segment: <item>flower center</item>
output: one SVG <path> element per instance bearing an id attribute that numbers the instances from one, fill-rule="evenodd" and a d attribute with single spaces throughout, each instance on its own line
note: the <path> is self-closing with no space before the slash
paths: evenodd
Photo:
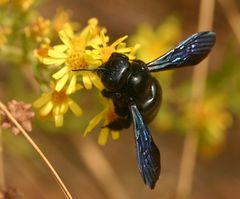
<path id="1" fill-rule="evenodd" d="M 84 57 L 84 52 L 80 50 L 74 50 L 69 56 L 67 60 L 68 63 L 73 71 L 74 70 L 85 68 L 87 64 Z"/>
<path id="2" fill-rule="evenodd" d="M 34 51 L 34 55 L 42 62 L 43 60 L 43 58 L 48 57 L 48 52 L 50 48 L 51 47 L 47 44 L 42 44 L 40 48 L 39 48 Z"/>
<path id="3" fill-rule="evenodd" d="M 58 92 L 56 91 L 55 90 L 52 94 L 52 100 L 54 104 L 60 104 L 66 101 L 67 99 L 67 94 L 66 96 L 65 90 L 62 90 Z"/>

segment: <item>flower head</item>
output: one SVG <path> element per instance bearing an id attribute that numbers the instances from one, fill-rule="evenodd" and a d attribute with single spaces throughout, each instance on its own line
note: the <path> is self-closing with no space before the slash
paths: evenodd
<path id="1" fill-rule="evenodd" d="M 93 85 L 97 87 L 101 91 L 103 87 L 100 80 L 97 75 L 91 72 L 83 71 L 75 72 L 72 70 L 90 69 L 98 67 L 103 63 L 106 62 L 113 52 L 117 52 L 125 54 L 131 59 L 135 58 L 134 57 L 134 48 L 126 47 L 126 43 L 122 42 L 128 37 L 126 36 L 121 38 L 117 40 L 112 44 L 108 46 L 109 37 L 105 34 L 107 30 L 97 25 L 98 21 L 95 17 L 89 20 L 88 24 L 79 34 L 75 34 L 72 27 L 69 23 L 65 24 L 63 28 L 59 33 L 59 36 L 63 44 L 57 45 L 48 50 L 48 57 L 43 59 L 43 61 L 46 65 L 50 65 L 61 66 L 60 70 L 53 74 L 53 78 L 57 81 L 55 90 L 59 91 L 68 83 L 68 94 L 74 91 L 77 80 L 77 76 L 80 76 L 84 86 L 87 89 L 91 89 Z"/>
<path id="2" fill-rule="evenodd" d="M 110 45 L 108 44 L 109 38 L 106 34 L 106 29 L 98 25 L 98 21 L 95 17 L 88 21 L 88 25 L 84 28 L 79 33 L 75 33 L 71 24 L 67 22 L 58 33 L 60 39 L 62 43 L 51 47 L 47 45 L 41 46 L 41 48 L 35 51 L 35 55 L 46 65 L 53 66 L 60 69 L 51 76 L 55 79 L 56 83 L 52 92 L 45 94 L 35 103 L 35 107 L 40 108 L 40 115 L 51 115 L 57 118 L 59 118 L 54 110 L 54 100 L 52 100 L 53 93 L 63 93 L 66 97 L 77 90 L 78 82 L 80 79 L 86 89 L 90 89 L 94 86 L 100 90 L 103 90 L 103 85 L 99 77 L 95 73 L 86 70 L 91 69 L 95 69 L 108 60 L 113 52 L 118 52 L 127 55 L 130 59 L 134 59 L 134 54 L 137 47 L 126 47 L 126 43 L 124 42 L 127 37 L 127 35 L 117 40 Z M 111 100 L 105 100 L 104 107 L 105 105 L 104 111 L 98 114 L 90 123 L 86 131 L 89 132 L 105 117 L 104 123 L 105 127 L 116 115 Z M 102 128 L 99 138 L 99 142 L 103 145 L 106 141 L 110 130 L 107 128 Z M 119 133 L 112 131 L 112 135 L 115 140 L 120 134 Z M 54 120 L 59 127 L 63 123 L 58 121 L 58 119 Z M 62 119 L 64 112 L 60 114 Z"/>
<path id="3" fill-rule="evenodd" d="M 52 65 L 59 66 L 63 65 L 61 69 L 53 75 L 53 78 L 57 80 L 56 86 L 55 90 L 59 91 L 69 82 L 68 89 L 68 94 L 75 91 L 76 84 L 77 78 L 77 74 L 81 74 L 83 83 L 85 88 L 89 89 L 92 87 L 92 83 L 98 85 L 97 77 L 92 77 L 96 75 L 89 72 L 82 72 L 76 73 L 71 70 L 85 69 L 89 67 L 89 63 L 90 57 L 84 52 L 88 45 L 88 42 L 93 38 L 95 33 L 95 29 L 98 23 L 96 19 L 90 19 L 88 26 L 83 29 L 80 34 L 75 35 L 72 28 L 71 24 L 65 24 L 63 30 L 59 31 L 59 36 L 63 44 L 57 45 L 48 51 L 48 57 L 42 61 L 47 65 Z"/>
<path id="4" fill-rule="evenodd" d="M 57 127 L 59 127 L 63 125 L 64 114 L 68 111 L 69 108 L 76 116 L 80 116 L 82 114 L 82 110 L 81 109 L 76 102 L 75 102 L 67 95 L 65 87 L 59 91 L 54 90 L 54 85 L 51 85 L 52 89 L 50 92 L 44 93 L 42 94 L 40 98 L 36 100 L 33 104 L 34 107 L 39 109 L 39 115 L 42 117 L 46 117 L 53 118 Z"/>
<path id="5" fill-rule="evenodd" d="M 48 37 L 50 25 L 50 21 L 46 19 L 45 20 L 42 16 L 38 16 L 34 22 L 29 26 L 25 27 L 25 32 L 28 37 L 32 37 L 33 38 L 37 41 L 40 42 L 47 39 Z"/>
<path id="6" fill-rule="evenodd" d="M 128 37 L 127 35 L 122 37 L 118 39 L 110 45 L 108 45 L 109 39 L 109 38 L 106 34 L 106 30 L 103 29 L 100 33 L 100 38 L 99 36 L 97 43 L 96 41 L 91 43 L 90 44 L 93 49 L 93 50 L 87 52 L 95 59 L 93 60 L 99 60 L 100 65 L 101 64 L 107 62 L 107 61 L 113 52 L 116 52 L 124 54 L 129 57 L 130 61 L 131 60 L 135 58 L 134 54 L 138 45 L 137 45 L 134 47 L 126 47 L 126 43 L 124 42 L 127 38 Z"/>
<path id="7" fill-rule="evenodd" d="M 193 125 L 191 127 L 199 132 L 199 143 L 200 151 L 203 155 L 208 156 L 212 155 L 217 152 L 217 149 L 220 149 L 224 141 L 226 135 L 227 129 L 232 123 L 232 118 L 230 114 L 226 110 L 226 103 L 223 96 L 213 96 L 215 97 L 210 97 L 199 105 L 195 106 L 188 106 L 187 111 L 184 115 L 185 115 L 184 122 L 189 121 L 186 128 L 189 128 L 189 125 Z"/>
<path id="8" fill-rule="evenodd" d="M 84 133 L 84 137 L 85 136 L 90 132 L 102 121 L 103 126 L 100 131 L 100 133 L 98 139 L 98 143 L 102 145 L 105 145 L 108 139 L 110 132 L 113 140 L 114 140 L 118 139 L 120 135 L 118 131 L 114 131 L 109 129 L 110 128 L 104 127 L 107 125 L 111 122 L 118 117 L 115 112 L 114 110 L 114 106 L 112 102 L 112 100 L 104 98 L 101 95 L 101 101 L 104 107 L 103 111 L 102 111 L 96 115 L 93 119 L 91 119 Z"/>
<path id="9" fill-rule="evenodd" d="M 39 60 L 39 62 L 43 63 L 43 59 L 47 57 L 48 57 L 48 51 L 51 47 L 49 43 L 50 42 L 43 42 L 45 43 L 41 43 L 39 48 L 38 48 L 33 51 L 34 56 Z"/>
<path id="10" fill-rule="evenodd" d="M 12 115 L 27 132 L 31 131 L 32 129 L 31 121 L 35 114 L 31 110 L 31 104 L 27 104 L 23 102 L 18 102 L 15 100 L 13 100 L 8 103 L 7 107 L 9 111 Z M 15 135 L 19 133 L 19 129 L 12 123 L 4 113 L 5 112 L 0 111 L 0 115 L 2 116 L 1 125 L 3 128 L 7 128 L 7 129 L 11 128 L 13 133 L 15 134 Z"/>

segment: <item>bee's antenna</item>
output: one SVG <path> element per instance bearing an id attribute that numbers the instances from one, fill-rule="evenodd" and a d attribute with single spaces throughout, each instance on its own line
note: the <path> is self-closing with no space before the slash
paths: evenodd
<path id="1" fill-rule="evenodd" d="M 92 69 L 74 69 L 71 71 L 77 71 L 75 72 L 79 71 L 83 71 L 96 72 L 102 72 L 106 70 L 105 68 L 99 67 L 100 68 Z"/>
<path id="2" fill-rule="evenodd" d="M 74 69 L 71 71 L 88 71 L 95 72 L 99 69 Z"/>

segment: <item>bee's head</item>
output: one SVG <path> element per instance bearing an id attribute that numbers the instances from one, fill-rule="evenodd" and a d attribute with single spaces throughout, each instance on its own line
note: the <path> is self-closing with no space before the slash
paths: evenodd
<path id="1" fill-rule="evenodd" d="M 129 68 L 130 65 L 128 57 L 122 54 L 118 53 L 112 53 L 108 61 L 98 68 L 97 73 L 106 89 L 113 91 L 115 91 L 122 87 L 123 83 L 126 81 L 127 77 L 126 73 Z"/>

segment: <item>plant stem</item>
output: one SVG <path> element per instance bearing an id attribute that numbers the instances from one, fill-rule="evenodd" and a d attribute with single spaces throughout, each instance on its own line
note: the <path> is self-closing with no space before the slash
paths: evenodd
<path id="1" fill-rule="evenodd" d="M 55 170 L 51 164 L 40 149 L 37 145 L 23 128 L 16 120 L 12 115 L 7 109 L 5 105 L 0 101 L 0 109 L 4 112 L 14 125 L 16 125 L 16 126 L 27 140 L 37 152 L 45 163 L 50 170 L 54 177 L 57 182 L 65 195 L 67 199 L 72 199 L 72 197 L 70 193 L 62 181 L 58 174 Z"/>
<path id="2" fill-rule="evenodd" d="M 181 162 L 178 182 L 177 186 L 176 197 L 178 199 L 187 199 L 190 197 L 192 186 L 195 166 L 197 154 L 198 140 L 198 132 L 194 129 L 189 129 L 189 131 L 186 135 L 183 148 L 183 152 Z M 204 96 L 207 73 L 209 57 L 199 64 L 199 66 L 194 68 L 192 80 L 192 92 L 190 102 L 193 108 L 199 106 L 202 102 Z M 198 30 L 201 31 L 211 29 L 213 21 L 214 15 L 215 0 L 201 0 Z"/>
<path id="3" fill-rule="evenodd" d="M 109 197 L 109 198 L 114 199 L 130 199 L 130 197 L 123 185 L 118 178 L 117 174 L 116 173 L 113 169 L 109 162 L 101 151 L 100 151 L 98 146 L 91 141 L 89 140 L 84 140 L 80 147 L 79 142 L 76 142 L 76 139 L 71 140 L 73 141 L 74 145 L 76 145 L 79 154 L 84 162 L 87 166 L 90 172 L 94 175 L 96 179 Z"/>
<path id="4" fill-rule="evenodd" d="M 219 4 L 220 4 L 225 15 L 228 21 L 230 26 L 238 41 L 239 44 L 240 42 L 240 26 L 238 25 L 240 20 L 240 16 L 239 11 L 237 7 L 238 7 L 235 1 L 233 0 L 218 0 Z"/>
<path id="5" fill-rule="evenodd" d="M 3 156 L 3 152 L 2 137 L 2 129 L 0 125 L 0 198 L 4 196 L 1 194 L 3 194 L 2 190 L 3 191 L 5 187 L 5 183 L 4 170 Z M 1 120 L 1 115 L 0 117 L 0 122 Z"/>

